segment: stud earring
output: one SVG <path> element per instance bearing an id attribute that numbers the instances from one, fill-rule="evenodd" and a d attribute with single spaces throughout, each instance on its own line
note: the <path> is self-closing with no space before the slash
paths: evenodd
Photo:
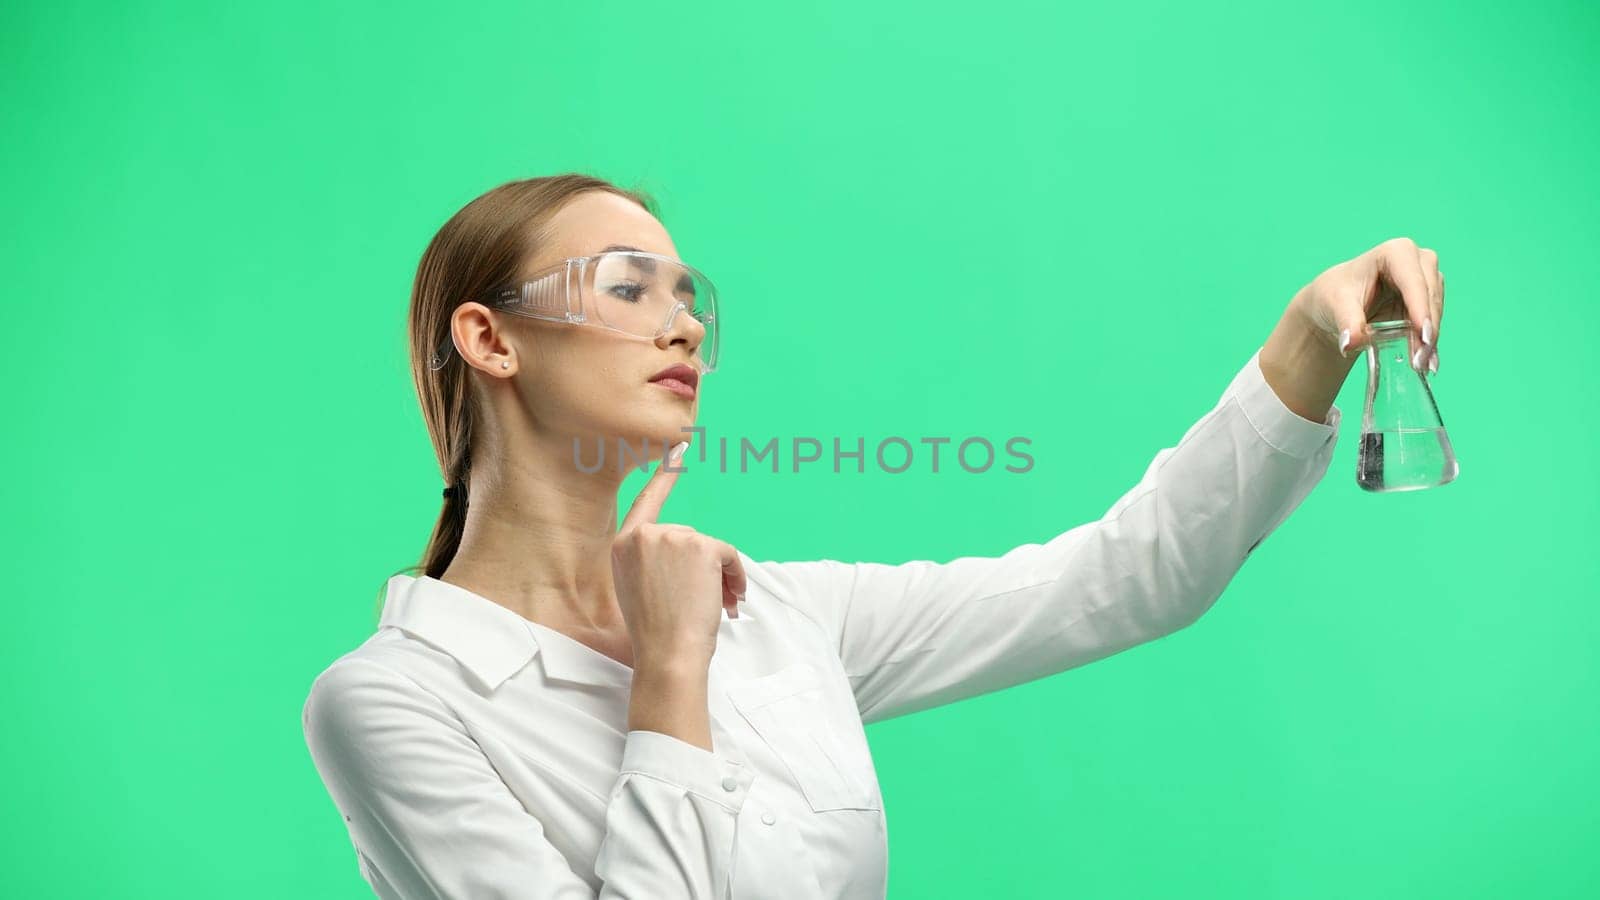
<path id="1" fill-rule="evenodd" d="M 502 369 L 509 369 L 509 361 L 502 361 L 501 365 Z"/>

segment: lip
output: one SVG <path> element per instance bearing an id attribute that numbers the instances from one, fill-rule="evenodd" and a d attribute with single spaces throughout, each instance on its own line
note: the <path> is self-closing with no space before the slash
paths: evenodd
<path id="1" fill-rule="evenodd" d="M 683 396 L 694 397 L 697 391 L 699 378 L 699 372 L 691 366 L 681 363 L 670 366 L 651 377 L 650 382 L 656 383 Z"/>

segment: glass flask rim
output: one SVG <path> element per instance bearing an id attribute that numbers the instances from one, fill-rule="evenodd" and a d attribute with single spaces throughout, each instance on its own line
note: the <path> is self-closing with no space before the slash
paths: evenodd
<path id="1" fill-rule="evenodd" d="M 1404 319 L 1395 319 L 1368 323 L 1373 335 L 1372 345 L 1382 342 L 1386 342 L 1405 338 L 1412 327 L 1412 323 Z"/>

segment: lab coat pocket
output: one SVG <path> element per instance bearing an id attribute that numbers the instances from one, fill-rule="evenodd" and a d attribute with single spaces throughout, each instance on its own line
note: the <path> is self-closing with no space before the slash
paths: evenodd
<path id="1" fill-rule="evenodd" d="M 783 761 L 814 811 L 882 808 L 865 742 L 842 732 L 843 725 L 830 709 L 817 669 L 806 663 L 795 663 L 772 674 L 735 685 L 728 691 L 732 703 L 771 749 Z"/>

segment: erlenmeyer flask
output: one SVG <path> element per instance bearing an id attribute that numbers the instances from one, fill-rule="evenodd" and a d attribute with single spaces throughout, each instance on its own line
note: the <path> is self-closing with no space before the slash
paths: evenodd
<path id="1" fill-rule="evenodd" d="M 1425 375 L 1412 370 L 1409 360 L 1410 323 L 1401 319 L 1371 323 L 1375 338 L 1365 353 L 1368 366 L 1368 379 L 1358 457 L 1357 482 L 1362 489 L 1375 493 L 1426 489 L 1448 483 L 1455 479 L 1460 469 Z"/>

